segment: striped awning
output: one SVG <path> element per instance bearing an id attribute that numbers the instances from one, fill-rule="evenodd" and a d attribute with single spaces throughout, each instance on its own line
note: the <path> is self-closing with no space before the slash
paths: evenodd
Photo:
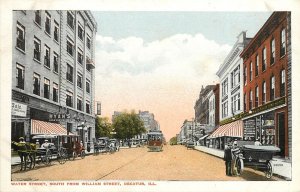
<path id="1" fill-rule="evenodd" d="M 67 135 L 67 129 L 64 128 L 61 124 L 53 123 L 42 121 L 32 119 L 31 122 L 31 134 L 34 135 L 40 134 L 51 135 Z M 69 135 L 74 135 L 73 133 L 69 132 Z"/>
<path id="2" fill-rule="evenodd" d="M 237 120 L 239 121 L 232 122 L 221 126 L 214 131 L 208 138 L 216 138 L 226 136 L 233 137 L 237 137 L 242 138 L 243 136 L 243 121 L 241 120 Z"/>

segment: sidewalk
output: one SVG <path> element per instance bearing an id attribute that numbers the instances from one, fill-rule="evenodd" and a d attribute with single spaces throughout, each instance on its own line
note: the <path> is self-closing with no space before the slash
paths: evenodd
<path id="1" fill-rule="evenodd" d="M 291 180 L 292 176 L 292 165 L 291 160 L 281 159 L 283 158 L 274 157 L 272 161 L 271 162 L 273 169 L 273 174 L 279 175 L 287 180 Z M 225 157 L 224 156 L 224 151 L 222 150 L 211 148 L 206 147 L 202 146 L 195 146 L 195 150 L 201 151 L 208 154 L 221 158 Z"/>

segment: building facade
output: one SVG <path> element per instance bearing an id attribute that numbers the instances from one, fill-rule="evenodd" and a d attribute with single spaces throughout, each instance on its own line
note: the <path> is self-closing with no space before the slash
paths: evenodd
<path id="1" fill-rule="evenodd" d="M 201 124 L 209 124 L 209 101 L 208 94 L 214 89 L 215 85 L 207 85 L 205 88 L 202 86 L 199 96 L 199 97 L 196 102 L 194 107 L 195 113 L 195 121 L 200 123 Z"/>
<path id="2" fill-rule="evenodd" d="M 244 136 L 246 140 L 253 140 L 258 139 L 264 145 L 277 145 L 281 150 L 280 155 L 284 157 L 290 157 L 289 150 L 291 143 L 291 123 L 289 120 L 291 109 L 291 87 L 287 87 L 288 83 L 291 85 L 290 71 L 291 63 L 290 17 L 290 12 L 274 12 L 258 32 L 253 39 L 241 54 L 244 61 L 244 91 L 243 95 L 245 116 L 243 118 L 245 131 Z"/>
<path id="3" fill-rule="evenodd" d="M 216 73 L 220 79 L 219 96 L 219 115 L 220 125 L 209 137 L 211 146 L 222 149 L 224 148 L 226 143 L 232 140 L 237 138 L 242 139 L 243 135 L 242 131 L 243 127 L 241 121 L 234 118 L 234 116 L 239 114 L 243 112 L 243 96 L 243 61 L 239 56 L 242 52 L 251 39 L 246 37 L 246 32 L 242 31 L 237 37 L 237 40 L 233 47 Z"/>
<path id="4" fill-rule="evenodd" d="M 46 127 L 40 127 L 40 133 L 32 128 L 37 126 L 33 120 L 37 120 L 49 123 L 55 123 L 60 125 L 65 129 L 67 133 L 71 132 L 79 135 L 85 146 L 95 137 L 95 112 L 94 114 L 95 76 L 94 70 L 95 66 L 95 38 L 97 30 L 97 24 L 90 11 L 75 11 L 37 10 L 35 11 L 13 11 L 13 15 L 12 80 L 12 140 L 17 140 L 18 137 L 23 136 L 27 142 L 31 140 L 32 135 L 36 134 L 47 133 Z"/>

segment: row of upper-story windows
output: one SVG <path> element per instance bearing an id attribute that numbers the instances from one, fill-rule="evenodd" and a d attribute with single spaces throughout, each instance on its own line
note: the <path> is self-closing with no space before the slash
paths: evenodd
<path id="1" fill-rule="evenodd" d="M 66 106 L 73 107 L 75 106 L 73 106 L 74 104 L 74 100 L 73 102 L 74 98 L 73 93 L 69 91 L 67 91 L 66 96 Z M 83 98 L 81 96 L 77 96 L 76 109 L 80 111 L 84 111 L 83 104 Z M 89 114 L 91 113 L 91 106 L 90 101 L 86 100 L 85 103 L 85 112 Z"/>
<path id="2" fill-rule="evenodd" d="M 278 40 L 274 38 L 276 37 L 273 37 L 270 41 L 269 51 L 267 51 L 267 47 L 265 45 L 262 49 L 261 54 L 257 53 L 253 62 L 251 59 L 249 65 L 246 64 L 244 68 L 244 85 L 247 85 L 248 80 L 249 81 L 251 82 L 253 80 L 254 76 L 254 74 L 256 78 L 259 74 L 259 68 L 261 69 L 261 73 L 265 71 L 266 71 L 268 65 L 267 58 L 267 52 L 269 52 L 269 66 L 270 66 L 274 65 L 276 56 L 276 42 L 278 41 L 279 43 L 279 54 L 280 58 L 286 55 L 286 30 L 287 29 L 283 28 L 280 31 L 280 39 Z"/>
<path id="3" fill-rule="evenodd" d="M 230 89 L 236 88 L 240 83 L 240 65 L 238 65 L 230 74 L 230 81 L 231 79 L 230 85 Z M 222 89 L 222 97 L 226 96 L 227 94 L 228 96 L 229 87 L 228 78 L 226 78 L 222 83 L 221 85 Z"/>
<path id="4" fill-rule="evenodd" d="M 45 19 L 44 23 L 45 33 L 51 36 L 52 32 L 52 25 L 53 27 L 53 37 L 56 42 L 59 43 L 59 26 L 59 22 L 54 19 L 52 23 L 51 14 L 47 11 L 45 11 Z M 42 25 L 41 14 L 42 14 L 41 10 L 38 10 L 34 11 L 34 21 L 40 28 Z"/>
<path id="5" fill-rule="evenodd" d="M 244 109 L 245 111 L 248 103 L 248 110 L 250 110 L 260 105 L 264 105 L 266 102 L 275 100 L 276 98 L 285 96 L 286 94 L 286 73 L 285 69 L 280 70 L 279 79 L 280 80 L 276 79 L 275 75 L 271 75 L 271 76 L 268 83 L 267 84 L 265 80 L 260 84 L 262 85 L 256 85 L 254 89 L 255 90 L 251 90 L 247 93 L 244 93 Z M 267 90 L 269 90 L 269 95 L 267 99 L 267 96 Z M 276 89 L 279 89 L 279 92 L 275 92 Z M 259 98 L 260 96 L 261 95 L 261 98 Z M 261 90 L 261 94 L 258 93 L 260 93 Z"/>
<path id="6" fill-rule="evenodd" d="M 73 83 L 74 81 L 74 72 L 73 67 L 69 64 L 67 62 L 67 69 L 66 78 L 69 82 Z M 82 89 L 83 87 L 83 80 L 82 80 L 83 78 L 81 73 L 79 71 L 77 74 L 77 87 Z M 87 93 L 90 93 L 91 90 L 90 81 L 89 79 L 86 79 L 85 84 L 86 85 L 85 88 Z"/>
<path id="7" fill-rule="evenodd" d="M 51 83 L 49 79 L 45 77 L 44 76 L 43 83 L 43 91 L 41 91 L 41 79 L 42 81 L 40 74 L 36 73 L 33 73 L 33 76 L 32 93 L 38 96 L 42 96 L 47 99 L 49 99 L 55 102 L 58 102 L 58 98 L 59 88 L 58 84 L 55 82 L 52 83 L 52 97 L 50 98 L 51 93 L 50 91 L 50 87 Z M 16 68 L 16 87 L 20 89 L 24 90 L 25 84 L 25 67 L 20 64 L 17 63 Z M 68 91 L 67 90 L 66 99 L 66 105 L 70 107 L 73 107 L 73 93 Z M 82 97 L 78 96 L 77 101 L 77 110 L 83 111 Z M 86 111 L 85 112 L 90 114 L 90 103 L 87 99 L 86 102 L 86 108 L 85 106 Z M 87 82 L 87 90 L 90 90 L 89 83 L 88 79 Z"/>
<path id="8" fill-rule="evenodd" d="M 73 30 L 75 30 L 75 21 L 76 23 L 75 19 L 74 12 L 70 11 L 67 11 L 67 25 Z M 84 29 L 81 25 L 81 24 L 78 23 L 77 30 L 77 35 L 79 39 L 83 41 L 84 39 Z M 88 49 L 91 49 L 91 43 L 92 45 L 91 38 L 87 33 L 86 40 L 86 45 Z"/>

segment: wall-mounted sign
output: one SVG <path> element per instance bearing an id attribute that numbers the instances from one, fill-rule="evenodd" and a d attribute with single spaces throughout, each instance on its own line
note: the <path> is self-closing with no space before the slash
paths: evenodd
<path id="1" fill-rule="evenodd" d="M 71 115 L 70 117 L 70 114 L 62 113 L 57 113 L 53 114 L 49 114 L 49 121 L 58 121 L 66 119 L 70 119 Z"/>
<path id="2" fill-rule="evenodd" d="M 14 101 L 12 101 L 12 110 L 11 114 L 16 116 L 25 117 L 26 117 L 27 113 L 27 105 L 22 104 Z"/>

